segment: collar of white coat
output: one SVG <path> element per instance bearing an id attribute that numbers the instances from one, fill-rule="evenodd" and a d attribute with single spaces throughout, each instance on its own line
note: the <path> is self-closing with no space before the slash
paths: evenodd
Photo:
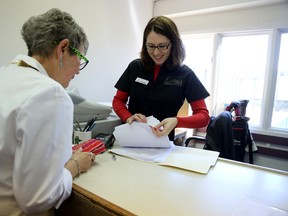
<path id="1" fill-rule="evenodd" d="M 21 54 L 19 54 L 13 59 L 14 60 L 10 63 L 17 64 L 21 61 L 25 62 L 25 63 L 33 68 L 34 68 L 40 72 L 41 73 L 45 75 L 48 75 L 44 67 L 35 59 L 29 56 Z"/>

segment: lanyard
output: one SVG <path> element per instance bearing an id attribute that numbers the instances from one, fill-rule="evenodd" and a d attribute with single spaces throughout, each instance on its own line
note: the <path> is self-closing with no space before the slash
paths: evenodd
<path id="1" fill-rule="evenodd" d="M 24 67 L 28 67 L 33 69 L 37 71 L 39 71 L 37 68 L 33 67 L 22 60 L 20 60 L 17 65 L 18 66 Z"/>

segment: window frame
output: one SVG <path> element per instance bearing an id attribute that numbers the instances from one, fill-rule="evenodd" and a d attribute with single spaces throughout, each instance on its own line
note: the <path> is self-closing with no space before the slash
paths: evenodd
<path id="1" fill-rule="evenodd" d="M 180 34 L 183 40 L 187 39 L 203 37 L 213 37 L 214 43 L 213 42 L 212 63 L 211 75 L 207 78 L 211 79 L 210 82 L 211 89 L 207 89 L 210 93 L 209 103 L 207 105 L 212 116 L 216 114 L 216 110 L 212 109 L 217 106 L 217 86 L 220 74 L 218 69 L 219 65 L 219 61 L 221 49 L 221 44 L 224 37 L 235 36 L 255 35 L 264 34 L 268 35 L 268 41 L 267 60 L 265 68 L 264 83 L 264 89 L 262 94 L 262 98 L 261 113 L 260 118 L 259 127 L 254 126 L 250 126 L 250 128 L 253 133 L 267 135 L 282 137 L 288 138 L 288 129 L 274 128 L 271 126 L 273 114 L 274 102 L 278 74 L 278 64 L 280 51 L 281 39 L 281 35 L 284 33 L 288 33 L 288 28 L 281 29 L 268 29 L 240 31 L 226 32 L 222 32 L 202 34 Z"/>

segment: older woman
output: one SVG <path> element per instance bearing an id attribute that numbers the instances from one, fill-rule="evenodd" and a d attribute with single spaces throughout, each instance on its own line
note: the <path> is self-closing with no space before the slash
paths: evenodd
<path id="1" fill-rule="evenodd" d="M 56 9 L 52 9 L 41 15 L 32 17 L 25 22 L 22 28 L 22 36 L 28 48 L 28 55 L 19 55 L 10 63 L 0 69 L 0 96 L 1 100 L 0 107 L 0 165 L 1 169 L 0 176 L 0 215 L 53 214 L 53 209 L 58 207 L 71 194 L 73 178 L 83 172 L 87 171 L 95 157 L 87 152 L 77 151 L 72 154 L 73 110 L 73 104 L 65 89 L 76 74 L 87 65 L 88 61 L 84 56 L 88 47 L 88 40 L 83 30 L 68 13 Z"/>

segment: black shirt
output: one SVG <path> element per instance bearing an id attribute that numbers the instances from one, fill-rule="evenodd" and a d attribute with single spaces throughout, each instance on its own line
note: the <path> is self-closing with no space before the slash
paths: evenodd
<path id="1" fill-rule="evenodd" d="M 149 71 L 146 71 L 140 59 L 134 59 L 128 66 L 118 81 L 115 86 L 117 89 L 125 92 L 129 92 L 128 110 L 133 114 L 140 113 L 148 116 L 152 115 L 160 121 L 166 118 L 176 116 L 183 103 L 186 98 L 189 103 L 202 99 L 204 99 L 210 95 L 195 74 L 188 66 L 184 65 L 170 69 L 161 67 L 157 78 L 154 82 L 154 75 L 153 70 Z"/>

